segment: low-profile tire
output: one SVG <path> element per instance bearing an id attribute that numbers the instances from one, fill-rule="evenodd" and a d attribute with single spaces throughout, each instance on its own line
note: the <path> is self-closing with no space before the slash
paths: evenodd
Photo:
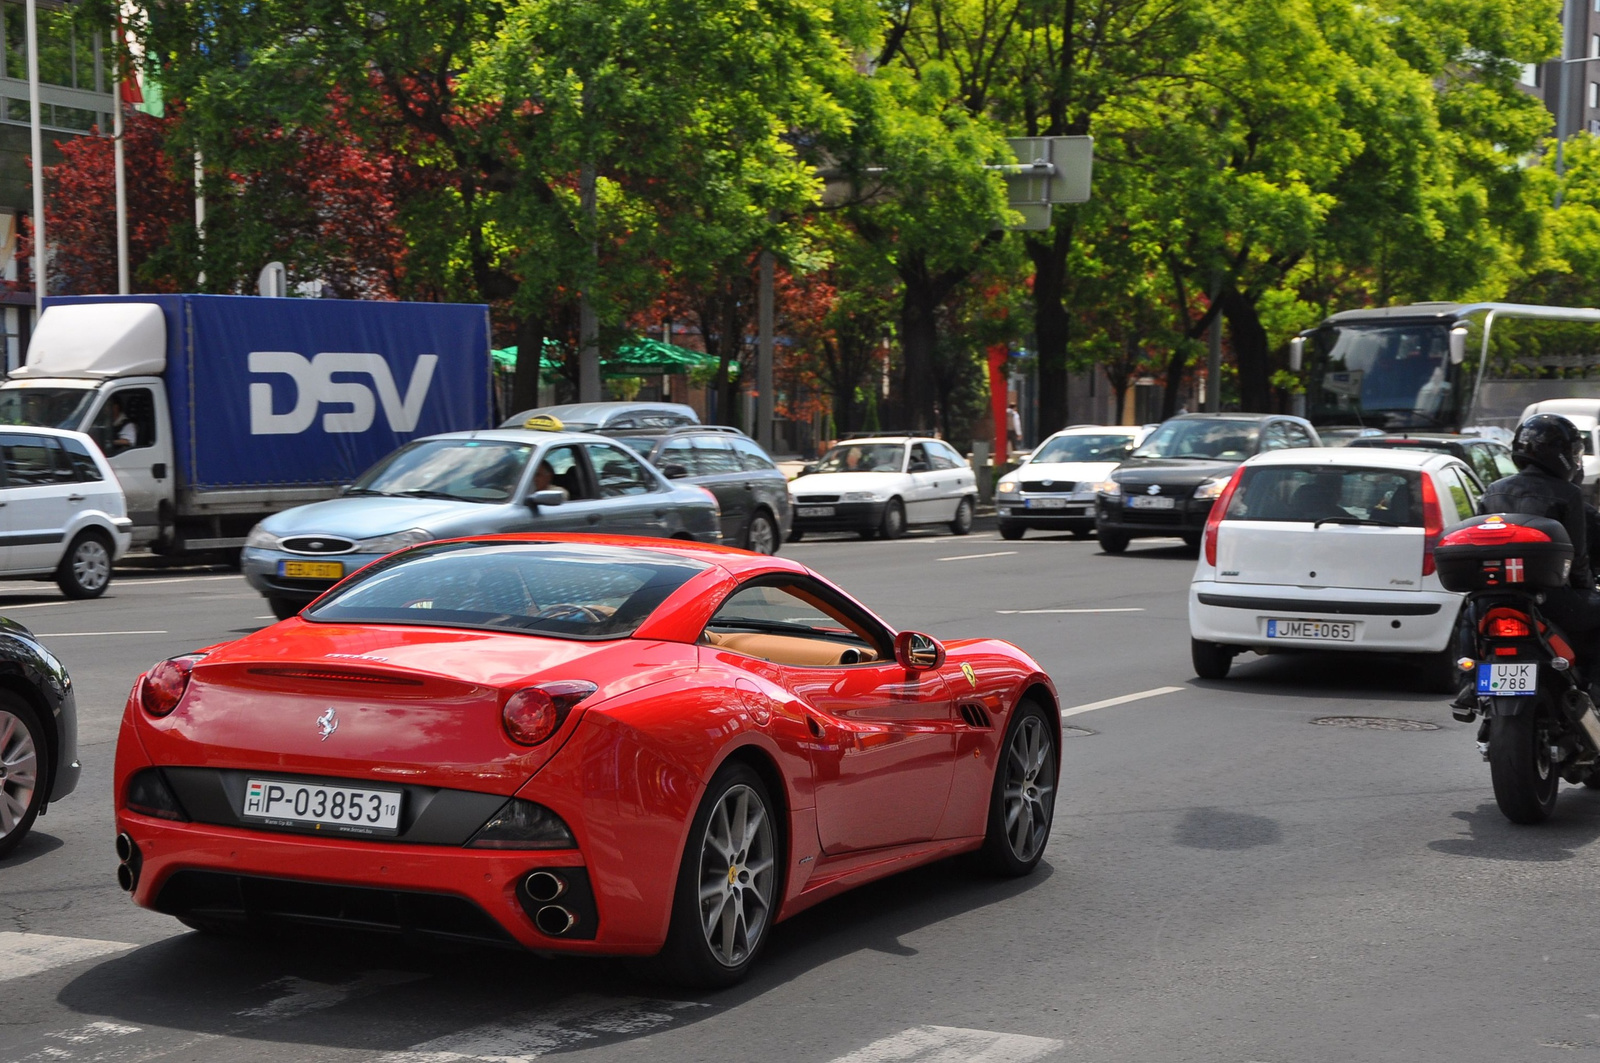
<path id="1" fill-rule="evenodd" d="M 877 530 L 878 535 L 885 540 L 892 540 L 897 539 L 904 535 L 906 528 L 906 517 L 903 504 L 900 499 L 895 498 L 890 500 L 886 506 L 880 523 Z"/>
<path id="2" fill-rule="evenodd" d="M 1025 698 L 1018 703 L 1005 732 L 991 792 L 984 844 L 976 855 L 979 866 L 990 873 L 1005 877 L 1019 877 L 1033 872 L 1044 852 L 1051 828 L 1057 782 L 1058 749 L 1055 735 L 1059 733 L 1043 708 Z"/>
<path id="3" fill-rule="evenodd" d="M 1101 529 L 1097 535 L 1103 552 L 1110 554 L 1123 554 L 1130 543 L 1130 537 L 1125 533 L 1109 529 Z"/>
<path id="4" fill-rule="evenodd" d="M 955 517 L 949 525 L 952 534 L 962 536 L 969 534 L 972 529 L 974 513 L 974 503 L 970 497 L 964 497 L 959 504 Z"/>
<path id="5" fill-rule="evenodd" d="M 743 545 L 744 549 L 757 553 L 768 555 L 776 554 L 779 548 L 780 539 L 776 523 L 766 511 L 762 510 L 753 514 L 746 528 Z"/>
<path id="6" fill-rule="evenodd" d="M 274 615 L 280 620 L 285 620 L 297 615 L 305 606 L 290 599 L 279 597 L 268 597 L 267 602 Z"/>
<path id="7" fill-rule="evenodd" d="M 1191 638 L 1191 656 L 1194 669 L 1198 676 L 1205 679 L 1218 680 L 1225 679 L 1230 670 L 1234 651 L 1228 647 L 1213 642 Z"/>
<path id="8" fill-rule="evenodd" d="M 764 944 L 781 897 L 781 844 L 776 809 L 759 775 L 748 765 L 736 762 L 723 765 L 710 782 L 690 827 L 676 885 L 667 940 L 654 965 L 658 976 L 675 984 L 698 988 L 722 988 L 742 981 Z"/>
<path id="9" fill-rule="evenodd" d="M 1012 523 L 1000 523 L 998 526 L 999 533 L 1003 540 L 1013 541 L 1022 539 L 1026 531 L 1026 526 Z"/>
<path id="10" fill-rule="evenodd" d="M 92 599 L 102 595 L 110 583 L 112 575 L 113 548 L 109 537 L 99 530 L 85 530 L 75 537 L 62 558 L 56 574 L 56 581 L 65 596 L 74 599 Z"/>
<path id="11" fill-rule="evenodd" d="M 804 530 L 797 526 L 792 525 L 787 537 L 788 542 L 793 543 L 801 541 L 804 537 Z"/>
<path id="12" fill-rule="evenodd" d="M 36 711 L 14 694 L 0 690 L 0 858 L 7 856 L 27 835 L 48 795 L 51 778 L 46 732 Z"/>
<path id="13" fill-rule="evenodd" d="M 1540 705 L 1513 716 L 1495 716 L 1490 718 L 1489 759 L 1493 788 L 1498 806 L 1507 819 L 1514 823 L 1526 825 L 1539 824 L 1549 817 L 1555 806 L 1560 779 L 1559 772 L 1550 760 L 1547 729 L 1539 712 Z"/>

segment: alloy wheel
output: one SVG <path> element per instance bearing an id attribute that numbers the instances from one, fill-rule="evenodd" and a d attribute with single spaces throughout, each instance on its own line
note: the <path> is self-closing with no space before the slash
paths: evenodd
<path id="1" fill-rule="evenodd" d="M 73 554 L 71 565 L 75 579 L 84 590 L 92 593 L 98 591 L 105 586 L 110 577 L 111 562 L 109 554 L 104 545 L 99 540 L 92 538 L 85 538 L 78 545 Z"/>
<path id="2" fill-rule="evenodd" d="M 767 810 L 759 794 L 749 786 L 737 783 L 722 795 L 708 820 L 700 854 L 699 905 L 701 928 L 712 955 L 726 968 L 742 965 L 763 936 L 771 916 L 775 878 L 775 852 L 773 830 Z"/>
<path id="3" fill-rule="evenodd" d="M 0 840 L 8 836 L 25 820 L 32 805 L 38 777 L 38 751 L 31 733 L 18 716 L 0 708 Z"/>
<path id="4" fill-rule="evenodd" d="M 772 521 L 763 514 L 758 514 L 752 518 L 747 535 L 748 549 L 759 554 L 770 555 L 776 553 L 777 543 L 777 533 Z"/>
<path id="5" fill-rule="evenodd" d="M 1013 734 L 1007 750 L 1007 762 L 1002 794 L 1006 838 L 1015 857 L 1022 862 L 1032 860 L 1047 841 L 1049 829 L 1055 776 L 1053 747 L 1042 720 L 1038 716 L 1030 715 L 1023 718 Z"/>

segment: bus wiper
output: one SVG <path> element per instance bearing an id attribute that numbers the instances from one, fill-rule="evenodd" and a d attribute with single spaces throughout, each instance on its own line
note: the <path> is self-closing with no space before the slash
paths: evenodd
<path id="1" fill-rule="evenodd" d="M 1333 516 L 1323 518 L 1315 522 L 1314 528 L 1319 528 L 1325 524 L 1330 524 L 1361 526 L 1375 526 L 1393 528 L 1398 528 L 1402 526 L 1398 522 L 1381 520 L 1370 518 L 1359 518 L 1351 516 Z"/>

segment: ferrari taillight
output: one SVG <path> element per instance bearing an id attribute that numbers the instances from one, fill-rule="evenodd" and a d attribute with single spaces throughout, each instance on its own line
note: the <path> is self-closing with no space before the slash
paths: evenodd
<path id="1" fill-rule="evenodd" d="M 502 713 L 503 724 L 508 736 L 518 744 L 532 746 L 547 740 L 559 727 L 570 708 L 598 690 L 596 684 L 585 681 L 553 681 L 518 690 L 506 701 Z"/>
<path id="2" fill-rule="evenodd" d="M 194 664 L 201 659 L 201 655 L 191 654 L 168 659 L 160 663 L 144 676 L 140 686 L 139 699 L 145 711 L 153 717 L 164 717 L 174 710 L 186 691 Z"/>

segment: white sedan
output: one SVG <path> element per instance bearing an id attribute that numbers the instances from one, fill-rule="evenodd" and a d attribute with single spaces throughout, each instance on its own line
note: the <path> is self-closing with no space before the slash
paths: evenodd
<path id="1" fill-rule="evenodd" d="M 1429 688 L 1450 693 L 1458 685 L 1453 639 L 1463 596 L 1444 590 L 1435 571 L 1433 548 L 1444 528 L 1473 516 L 1483 487 L 1464 463 L 1448 454 L 1345 448 L 1307 448 L 1264 453 L 1241 465 L 1211 510 L 1189 596 L 1192 659 L 1196 674 L 1212 680 L 1227 676 L 1233 657 L 1244 651 L 1329 650 L 1416 655 Z"/>
<path id="2" fill-rule="evenodd" d="M 977 501 L 976 476 L 964 458 L 945 442 L 931 437 L 883 436 L 848 440 L 831 448 L 818 462 L 806 466 L 801 476 L 790 482 L 793 518 L 789 539 L 796 542 L 808 531 L 856 531 L 864 538 L 899 538 L 909 525 L 946 524 L 954 534 L 964 535 L 970 532 Z"/>
<path id="3" fill-rule="evenodd" d="M 1082 539 L 1095 527 L 1096 487 L 1149 435 L 1150 427 L 1078 425 L 1062 430 L 1047 438 L 1020 467 L 999 479 L 996 496 L 999 532 L 1007 540 L 1020 539 L 1028 529 L 1067 531 Z"/>

